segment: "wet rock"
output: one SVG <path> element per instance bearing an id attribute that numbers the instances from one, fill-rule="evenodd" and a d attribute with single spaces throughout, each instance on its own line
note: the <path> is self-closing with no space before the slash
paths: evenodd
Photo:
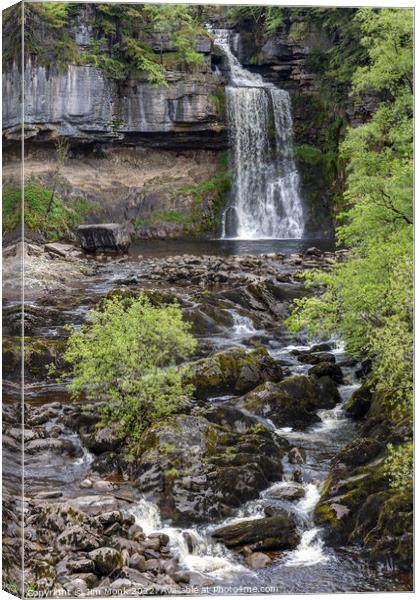
<path id="1" fill-rule="evenodd" d="M 107 426 L 94 430 L 93 432 L 81 434 L 82 443 L 95 454 L 99 454 L 108 451 L 114 451 L 121 444 L 121 440 L 118 436 L 115 426 Z"/>
<path id="2" fill-rule="evenodd" d="M 63 492 L 59 490 L 50 490 L 52 491 L 47 491 L 39 492 L 36 496 L 37 499 L 45 500 L 58 498 L 63 496 Z"/>
<path id="3" fill-rule="evenodd" d="M 319 408 L 323 408 L 330 409 L 335 407 L 341 400 L 341 398 L 336 384 L 333 379 L 329 376 L 324 376 L 318 377 L 314 377 L 314 381 L 316 394 L 318 400 L 318 404 Z"/>
<path id="4" fill-rule="evenodd" d="M 307 249 L 304 254 L 306 256 L 313 256 L 320 257 L 324 254 L 323 253 L 319 248 L 315 247 L 311 247 Z"/>
<path id="5" fill-rule="evenodd" d="M 191 381 L 195 387 L 197 397 L 205 397 L 210 394 L 227 393 L 239 393 L 247 391 L 266 381 L 280 381 L 284 375 L 282 368 L 275 360 L 271 358 L 267 350 L 263 347 L 248 353 L 242 348 L 235 347 L 225 352 L 218 353 L 208 358 L 197 361 L 190 366 L 192 370 Z"/>
<path id="6" fill-rule="evenodd" d="M 293 501 L 301 498 L 305 496 L 305 491 L 304 487 L 300 484 L 296 482 L 288 482 L 287 485 L 275 487 L 274 489 L 270 490 L 267 496 L 268 498 L 275 499 Z"/>
<path id="7" fill-rule="evenodd" d="M 378 454 L 384 450 L 386 445 L 384 441 L 382 442 L 373 438 L 357 437 L 357 438 L 342 448 L 334 458 L 332 463 L 343 463 L 348 466 L 355 467 L 365 464 L 373 460 Z"/>
<path id="8" fill-rule="evenodd" d="M 303 483 L 303 471 L 301 468 L 297 468 L 293 471 L 292 478 L 293 476 L 293 481 L 298 483 L 301 484 Z"/>
<path id="9" fill-rule="evenodd" d="M 362 359 L 360 363 L 360 369 L 357 370 L 355 374 L 358 378 L 362 378 L 366 377 L 371 373 L 372 369 L 372 360 L 370 359 Z"/>
<path id="10" fill-rule="evenodd" d="M 93 487 L 93 482 L 91 479 L 87 478 L 80 483 L 80 487 L 88 489 Z"/>
<path id="11" fill-rule="evenodd" d="M 281 458 L 284 452 L 270 432 L 264 426 L 242 433 L 211 423 L 202 416 L 180 415 L 150 428 L 141 438 L 139 446 L 141 450 L 136 473 L 137 486 L 142 493 L 153 492 L 164 518 L 171 518 L 176 523 L 189 525 L 193 522 L 204 522 L 228 516 L 236 506 L 240 506 L 243 502 L 258 496 L 259 491 L 269 486 L 269 482 L 279 478 L 282 472 Z"/>
<path id="12" fill-rule="evenodd" d="M 254 417 L 251 415 L 245 414 L 238 408 L 229 404 L 223 404 L 204 409 L 201 414 L 210 422 L 223 426 L 232 428 L 235 431 L 242 433 L 249 429 L 257 426 L 259 422 L 258 418 Z"/>
<path id="13" fill-rule="evenodd" d="M 95 565 L 94 561 L 88 558 L 82 558 L 77 560 L 69 560 L 67 563 L 67 567 L 70 572 L 77 573 L 89 573 L 93 570 Z"/>
<path id="14" fill-rule="evenodd" d="M 67 501 L 67 505 L 84 514 L 93 516 L 109 511 L 119 510 L 121 506 L 125 503 L 111 495 L 97 495 L 93 494 L 91 495 L 79 496 L 76 498 L 72 498 Z"/>
<path id="15" fill-rule="evenodd" d="M 267 383 L 260 386 L 245 396 L 240 402 L 241 406 L 258 415 L 271 420 L 277 427 L 291 426 L 295 428 L 303 428 L 320 420 L 314 411 L 320 407 L 314 383 L 306 376 L 297 375 L 287 378 L 279 383 Z"/>
<path id="16" fill-rule="evenodd" d="M 51 339 L 43 337 L 31 336 L 25 336 L 25 350 L 24 357 L 25 377 L 28 379 L 46 379 L 49 375 L 49 368 L 52 363 L 58 370 L 62 365 L 62 354 L 65 343 L 63 340 Z M 3 350 L 3 370 L 4 376 L 12 380 L 19 378 L 21 363 L 21 349 L 19 336 L 4 336 L 2 344 Z"/>
<path id="17" fill-rule="evenodd" d="M 48 438 L 33 440 L 25 444 L 25 452 L 30 455 L 46 452 L 53 452 L 62 454 L 64 453 L 74 457 L 81 456 L 82 452 L 81 448 L 76 446 L 71 440 L 66 439 Z"/>
<path id="18" fill-rule="evenodd" d="M 310 347 L 309 351 L 308 352 L 312 354 L 314 353 L 321 352 L 329 352 L 333 349 L 329 343 L 319 343 L 321 344 L 316 344 Z"/>
<path id="19" fill-rule="evenodd" d="M 372 400 L 372 393 L 366 385 L 362 385 L 360 388 L 355 391 L 346 403 L 344 407 L 346 414 L 356 420 L 360 420 L 364 418 L 367 414 L 371 406 Z"/>
<path id="20" fill-rule="evenodd" d="M 131 237 L 128 231 L 123 225 L 114 223 L 106 223 L 104 224 L 98 224 L 82 225 L 77 228 L 77 232 L 83 250 L 87 252 L 113 252 L 122 253 L 127 251 L 131 243 Z"/>
<path id="21" fill-rule="evenodd" d="M 70 582 L 66 584 L 65 588 L 69 595 L 76 597 L 87 594 L 89 588 L 88 587 L 87 582 L 83 579 L 77 576 L 78 577 L 73 578 Z"/>
<path id="22" fill-rule="evenodd" d="M 112 492 L 117 486 L 113 483 L 109 481 L 103 480 L 97 480 L 99 481 L 94 481 L 93 485 L 94 489 L 100 492 Z"/>
<path id="23" fill-rule="evenodd" d="M 293 464 L 303 464 L 305 461 L 305 451 L 296 447 L 293 447 L 288 453 L 288 458 L 290 463 Z"/>
<path id="24" fill-rule="evenodd" d="M 140 572 L 144 572 L 147 570 L 146 567 L 146 560 L 144 556 L 140 554 L 135 553 L 130 557 L 129 566 L 131 568 L 135 569 Z"/>
<path id="25" fill-rule="evenodd" d="M 315 510 L 315 520 L 318 525 L 325 526 L 325 535 L 329 544 L 339 546 L 351 543 L 361 543 L 372 560 L 380 562 L 392 557 L 393 565 L 403 570 L 410 570 L 413 558 L 411 545 L 407 546 L 401 541 L 404 535 L 410 540 L 413 524 L 413 495 L 410 487 L 390 488 L 389 477 L 384 467 L 386 458 L 386 443 L 392 436 L 392 426 L 388 424 L 381 427 L 373 428 L 374 438 L 357 438 L 341 450 L 333 460 L 332 467 L 321 494 L 320 501 Z M 387 417 L 382 411 L 382 420 L 386 423 Z M 387 436 L 383 437 L 381 433 L 386 428 Z M 375 410 L 380 410 L 380 406 L 374 406 Z M 379 401 L 375 397 L 374 404 Z"/>
<path id="26" fill-rule="evenodd" d="M 333 354 L 326 352 L 313 353 L 304 351 L 306 352 L 298 352 L 297 357 L 298 361 L 307 364 L 331 363 L 335 363 L 335 357 Z"/>
<path id="27" fill-rule="evenodd" d="M 254 569 L 258 569 L 263 568 L 267 566 L 272 562 L 271 558 L 267 555 L 261 552 L 254 552 L 245 557 L 245 561 L 247 565 Z"/>
<path id="28" fill-rule="evenodd" d="M 52 243 L 49 243 L 44 246 L 44 251 L 63 257 L 67 257 L 73 254 L 78 254 L 78 249 L 74 246 L 70 244 L 67 244 L 56 242 Z"/>
<path id="29" fill-rule="evenodd" d="M 212 537 L 223 542 L 227 547 L 231 548 L 247 546 L 252 550 L 270 550 L 291 549 L 298 545 L 300 537 L 296 529 L 295 523 L 289 516 L 283 515 L 268 517 L 243 521 L 217 529 L 212 533 Z"/>
<path id="30" fill-rule="evenodd" d="M 113 590 L 127 590 L 134 587 L 134 584 L 129 579 L 123 578 L 119 578 L 112 582 L 109 586 L 109 588 Z"/>
<path id="31" fill-rule="evenodd" d="M 104 547 L 91 551 L 88 556 L 95 563 L 95 572 L 96 572 L 102 575 L 107 575 L 123 567 L 123 558 L 120 552 L 113 548 L 107 547 Z"/>
<path id="32" fill-rule="evenodd" d="M 75 526 L 69 527 L 57 536 L 55 544 L 58 550 L 82 550 L 87 551 L 98 548 L 100 546 L 101 538 L 91 529 L 85 525 L 84 526 L 78 525 L 73 525 Z"/>
<path id="33" fill-rule="evenodd" d="M 339 384 L 343 384 L 343 374 L 341 369 L 338 365 L 327 362 L 322 362 L 314 366 L 309 369 L 308 374 L 318 378 L 326 376 L 331 378 L 334 381 Z"/>

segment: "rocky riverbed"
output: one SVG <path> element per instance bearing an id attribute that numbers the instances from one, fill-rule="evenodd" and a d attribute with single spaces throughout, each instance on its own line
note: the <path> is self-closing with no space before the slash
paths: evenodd
<path id="1" fill-rule="evenodd" d="M 24 522 L 26 589 L 49 595 L 130 594 L 238 593 L 243 585 L 282 592 L 374 591 L 408 589 L 398 572 L 387 569 L 383 541 L 377 531 L 373 541 L 382 551 L 370 562 L 368 553 L 355 547 L 357 527 L 366 533 L 368 522 L 365 488 L 358 486 L 359 507 L 347 500 L 352 478 L 363 476 L 363 469 L 380 469 L 384 446 L 366 425 L 371 403 L 359 390 L 364 367 L 346 353 L 336 340 L 293 339 L 284 324 L 292 300 L 307 293 L 300 277 L 307 269 L 330 269 L 336 260 L 343 260 L 345 252 L 323 252 L 313 247 L 301 252 L 283 252 L 226 256 L 189 254 L 157 256 L 87 257 L 70 245 L 38 245 L 33 243 L 9 248 L 4 261 L 7 273 L 25 252 L 28 290 L 25 312 L 26 402 L 24 412 L 25 481 L 23 505 L 20 499 L 19 454 L 22 442 L 18 368 L 20 362 L 18 297 L 8 297 L 4 307 L 5 347 L 4 472 L 8 477 L 5 492 L 4 565 L 10 587 L 18 584 L 16 555 Z M 100 426 L 99 404 L 74 403 L 69 400 L 65 381 L 59 382 L 48 373 L 52 361 L 60 371 L 67 324 L 80 327 L 97 301 L 117 290 L 122 294 L 147 293 L 153 303 L 179 302 L 199 344 L 191 362 L 191 381 L 195 387 L 194 400 L 176 415 L 149 428 L 140 439 L 138 459 L 130 460 L 126 441 L 120 440 L 112 426 Z M 387 493 L 379 479 L 377 492 L 385 503 Z M 399 537 L 389 523 L 385 535 Z M 354 418 L 363 420 L 361 432 Z"/>

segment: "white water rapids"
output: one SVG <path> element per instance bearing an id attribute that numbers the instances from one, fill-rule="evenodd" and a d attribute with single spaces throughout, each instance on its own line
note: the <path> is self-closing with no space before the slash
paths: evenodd
<path id="1" fill-rule="evenodd" d="M 245 504 L 232 516 L 220 523 L 187 529 L 178 528 L 162 523 L 158 506 L 145 499 L 140 500 L 132 510 L 137 522 L 147 534 L 158 531 L 167 534 L 170 539 L 170 546 L 179 559 L 181 566 L 202 578 L 210 577 L 213 582 L 229 581 L 241 574 L 249 579 L 258 578 L 258 572 L 249 570 L 240 560 L 239 556 L 211 537 L 211 533 L 217 528 L 240 521 L 265 517 L 264 507 L 272 492 L 289 485 L 295 465 L 289 463 L 286 457 L 284 461 L 284 472 L 282 481 L 276 483 L 261 493 L 260 497 Z M 303 431 L 299 431 L 288 428 L 277 429 L 269 420 L 262 419 L 265 425 L 274 430 L 276 434 L 301 448 L 307 448 L 312 455 L 304 464 L 304 486 L 305 494 L 298 502 L 286 502 L 287 508 L 294 516 L 301 539 L 296 549 L 284 552 L 279 559 L 284 568 L 305 567 L 326 563 L 331 560 L 331 554 L 324 547 L 321 528 L 315 526 L 313 517 L 315 508 L 319 500 L 322 483 L 328 468 L 328 463 L 318 462 L 317 452 L 326 450 L 331 442 L 336 444 L 335 433 L 350 423 L 345 416 L 341 402 L 332 409 L 318 411 L 321 422 Z M 236 323 L 233 332 L 248 334 L 255 331 L 252 321 L 246 317 L 242 317 L 235 311 L 231 311 Z M 343 403 L 359 385 L 352 384 L 340 386 L 340 393 Z M 339 346 L 334 352 L 338 354 L 343 351 Z M 295 346 L 291 346 L 287 348 L 288 354 Z M 298 349 L 308 349 L 304 345 Z"/>
<path id="2" fill-rule="evenodd" d="M 288 92 L 264 81 L 262 77 L 243 68 L 231 49 L 231 31 L 216 28 L 212 33 L 216 43 L 222 50 L 228 66 L 229 84 L 226 88 L 226 104 L 232 160 L 232 199 L 224 213 L 222 221 L 222 237 L 240 239 L 301 239 L 304 229 L 303 209 L 299 189 L 299 175 L 292 155 L 293 123 L 290 96 Z"/>

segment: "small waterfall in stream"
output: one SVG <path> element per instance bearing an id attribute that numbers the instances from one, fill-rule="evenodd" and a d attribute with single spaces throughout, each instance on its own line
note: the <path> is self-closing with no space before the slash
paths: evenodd
<path id="1" fill-rule="evenodd" d="M 222 49 L 228 65 L 230 85 L 226 87 L 226 101 L 232 159 L 232 201 L 223 214 L 222 223 L 222 238 L 255 239 L 271 238 L 284 239 L 301 239 L 304 228 L 303 210 L 299 189 L 299 175 L 292 155 L 293 125 L 290 97 L 288 92 L 264 81 L 262 77 L 243 68 L 231 50 L 231 34 L 230 30 L 214 29 L 212 33 L 218 46 Z"/>

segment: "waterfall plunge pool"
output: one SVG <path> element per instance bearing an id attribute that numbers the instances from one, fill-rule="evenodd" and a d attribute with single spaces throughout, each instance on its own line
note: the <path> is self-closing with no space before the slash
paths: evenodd
<path id="1" fill-rule="evenodd" d="M 315 246 L 323 251 L 335 251 L 335 242 L 331 239 L 311 239 L 260 239 L 256 240 L 222 239 L 197 239 L 135 240 L 131 246 L 129 253 L 131 258 L 136 258 L 140 255 L 146 258 L 153 257 L 160 258 L 188 254 L 200 256 L 205 255 L 230 256 L 239 255 L 255 255 L 275 253 L 281 253 L 288 254 L 296 252 L 303 252 L 309 248 Z"/>

